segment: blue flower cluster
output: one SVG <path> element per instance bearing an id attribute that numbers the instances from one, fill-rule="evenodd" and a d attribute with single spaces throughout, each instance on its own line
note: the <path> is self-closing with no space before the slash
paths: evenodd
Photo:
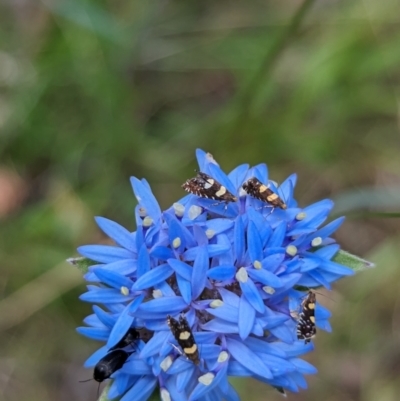
<path id="1" fill-rule="evenodd" d="M 117 245 L 86 245 L 78 249 L 80 254 L 98 263 L 90 268 L 85 277 L 91 283 L 80 299 L 105 307 L 93 306 L 94 313 L 85 319 L 86 326 L 78 329 L 81 334 L 107 343 L 86 361 L 85 367 L 93 367 L 120 341 L 131 328 L 145 329 L 148 336 L 138 341 L 126 362 L 111 376 L 114 380 L 108 395 L 110 399 L 122 395 L 121 401 L 146 401 L 155 389 L 159 389 L 162 401 L 186 401 L 239 400 L 239 396 L 228 381 L 228 376 L 252 377 L 281 390 L 297 391 L 306 387 L 305 374 L 313 374 L 317 369 L 298 357 L 313 349 L 313 344 L 297 340 L 294 312 L 298 312 L 305 294 L 295 288 L 330 287 L 332 282 L 354 273 L 351 269 L 331 261 L 340 248 L 330 236 L 344 222 L 342 217 L 321 228 L 333 206 L 333 202 L 326 199 L 300 209 L 293 195 L 297 176 L 291 175 L 279 187 L 269 178 L 266 164 L 254 166 L 240 165 L 226 176 L 210 154 L 197 150 L 199 169 L 212 177 L 238 198 L 236 202 L 225 203 L 189 194 L 163 213 L 146 180 L 132 177 L 131 181 L 138 204 L 135 210 L 137 231 L 130 232 L 118 224 L 102 217 L 96 218 L 97 224 Z M 182 354 L 167 322 L 168 314 L 177 319 L 183 314 L 188 321 L 198 348 L 200 364 L 193 363 Z M 287 204 L 287 209 L 273 208 L 243 192 L 242 185 L 251 176 L 270 186 Z M 329 331 L 329 311 L 317 304 L 315 315 L 317 327 Z"/>

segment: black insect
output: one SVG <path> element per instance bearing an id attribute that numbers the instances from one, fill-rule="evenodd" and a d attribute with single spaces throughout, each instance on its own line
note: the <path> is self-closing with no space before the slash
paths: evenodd
<path id="1" fill-rule="evenodd" d="M 167 318 L 167 322 L 173 335 L 181 348 L 182 348 L 183 352 L 187 358 L 197 365 L 200 362 L 199 357 L 198 348 L 196 343 L 192 332 L 188 322 L 184 316 L 180 314 L 179 321 L 175 319 L 168 315 Z"/>
<path id="2" fill-rule="evenodd" d="M 109 378 L 113 373 L 122 368 L 122 367 L 128 358 L 131 353 L 129 353 L 123 350 L 113 350 L 103 357 L 96 365 L 94 369 L 93 376 L 94 380 L 100 383 Z"/>
<path id="3" fill-rule="evenodd" d="M 124 348 L 135 343 L 140 337 L 140 333 L 134 328 L 130 328 L 122 339 L 114 346 L 109 349 L 109 351 L 115 350 L 117 349 Z"/>
<path id="4" fill-rule="evenodd" d="M 127 359 L 133 352 L 126 351 L 121 349 L 129 346 L 130 345 L 134 345 L 136 341 L 140 338 L 140 333 L 134 328 L 130 328 L 121 340 L 114 346 L 109 349 L 109 351 L 95 366 L 93 374 L 93 378 L 100 383 L 109 378 L 112 374 L 118 370 L 123 366 Z M 85 380 L 81 382 L 85 382 L 89 380 Z"/>
<path id="5" fill-rule="evenodd" d="M 309 291 L 307 295 L 303 301 L 301 305 L 301 311 L 298 318 L 297 323 L 297 330 L 296 328 L 297 335 L 298 340 L 305 340 L 305 344 L 311 341 L 312 338 L 316 335 L 315 316 L 316 297 L 315 292 Z"/>
<path id="6" fill-rule="evenodd" d="M 266 185 L 259 181 L 256 177 L 252 177 L 245 182 L 242 186 L 246 193 L 251 196 L 259 200 L 269 204 L 274 207 L 278 207 L 285 210 L 287 207 L 286 203 L 279 197 L 279 195 L 274 192 Z"/>
<path id="7" fill-rule="evenodd" d="M 187 192 L 191 193 L 200 197 L 206 198 L 228 203 L 229 202 L 236 202 L 237 198 L 232 193 L 228 191 L 226 187 L 222 185 L 216 180 L 210 176 L 202 172 L 198 172 L 196 177 L 187 180 L 182 186 Z"/>

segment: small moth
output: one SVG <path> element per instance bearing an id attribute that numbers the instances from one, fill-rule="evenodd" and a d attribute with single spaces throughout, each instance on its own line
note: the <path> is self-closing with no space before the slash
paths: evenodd
<path id="1" fill-rule="evenodd" d="M 274 207 L 278 207 L 285 210 L 287 207 L 286 203 L 279 197 L 279 195 L 274 192 L 266 185 L 260 182 L 256 177 L 252 177 L 245 182 L 242 187 L 246 193 L 252 197 L 269 204 Z"/>
<path id="2" fill-rule="evenodd" d="M 196 177 L 187 180 L 182 186 L 186 191 L 200 197 L 206 198 L 228 203 L 229 202 L 237 202 L 237 197 L 235 196 L 216 180 L 210 176 L 202 172 L 198 172 Z"/>
<path id="3" fill-rule="evenodd" d="M 296 331 L 297 333 L 297 337 L 300 341 L 304 339 L 306 345 L 316 335 L 315 316 L 316 297 L 315 292 L 309 291 L 307 295 L 303 301 L 301 305 L 301 311 L 298 318 L 297 323 L 297 327 Z"/>
<path id="4" fill-rule="evenodd" d="M 198 365 L 200 361 L 199 358 L 198 348 L 196 343 L 192 332 L 188 322 L 184 316 L 180 314 L 179 321 L 175 319 L 168 315 L 167 318 L 167 323 L 172 333 L 182 350 L 186 357 L 190 360 L 195 364 Z"/>

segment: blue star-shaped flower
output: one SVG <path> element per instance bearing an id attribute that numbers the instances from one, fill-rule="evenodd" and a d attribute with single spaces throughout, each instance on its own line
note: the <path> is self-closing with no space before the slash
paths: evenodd
<path id="1" fill-rule="evenodd" d="M 163 401 L 173 400 L 184 401 L 223 399 L 235 401 L 239 399 L 227 376 L 253 377 L 281 390 L 297 391 L 307 386 L 303 375 L 315 373 L 315 368 L 301 359 L 300 355 L 313 349 L 313 345 L 298 341 L 296 333 L 297 320 L 292 315 L 300 310 L 305 293 L 296 290 L 297 286 L 330 288 L 331 283 L 344 276 L 353 274 L 352 270 L 331 260 L 340 248 L 330 236 L 342 224 L 342 217 L 322 227 L 333 205 L 332 201 L 324 200 L 300 209 L 294 197 L 295 175 L 288 177 L 280 186 L 269 180 L 267 165 L 261 164 L 252 168 L 242 164 L 226 175 L 210 154 L 198 149 L 196 153 L 200 169 L 237 198 L 236 202 L 218 202 L 191 193 L 162 212 L 146 180 L 130 179 L 138 202 L 135 212 L 137 230 L 132 233 L 113 221 L 100 217 L 96 218 L 97 224 L 117 245 L 86 245 L 78 249 L 80 254 L 96 262 L 84 277 L 92 283 L 80 299 L 103 306 L 93 306 L 93 314 L 84 319 L 87 326 L 77 329 L 81 334 L 106 343 L 86 361 L 85 367 L 94 367 L 114 348 L 121 348 L 130 355 L 121 368 L 115 370 L 111 376 L 114 380 L 109 392 L 109 398 L 120 396 L 122 401 L 145 401 L 157 387 Z M 270 190 L 283 201 L 287 208 L 278 207 L 244 190 L 243 184 L 254 176 L 262 185 L 260 191 Z M 317 304 L 314 321 L 317 327 L 329 331 L 329 311 Z M 187 320 L 189 330 L 174 335 L 167 323 L 167 315 Z M 126 333 L 134 328 L 138 335 L 131 344 L 126 344 Z M 198 351 L 199 363 L 194 363 L 187 356 Z"/>

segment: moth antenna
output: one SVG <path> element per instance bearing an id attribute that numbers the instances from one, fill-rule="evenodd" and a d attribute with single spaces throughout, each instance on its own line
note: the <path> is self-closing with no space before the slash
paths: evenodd
<path id="1" fill-rule="evenodd" d="M 326 298 L 336 303 L 337 303 L 337 301 L 330 297 L 325 294 L 319 292 L 314 290 L 312 290 L 313 292 Z"/>

